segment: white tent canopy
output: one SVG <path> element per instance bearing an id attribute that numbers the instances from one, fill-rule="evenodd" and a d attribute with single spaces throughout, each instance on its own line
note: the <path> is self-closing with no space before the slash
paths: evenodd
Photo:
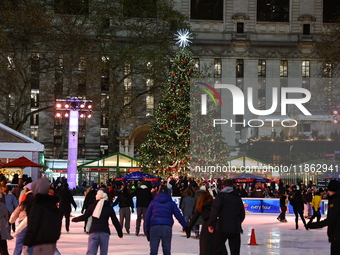
<path id="1" fill-rule="evenodd" d="M 3 164 L 23 156 L 36 163 L 40 164 L 39 159 L 40 161 L 40 153 L 44 153 L 44 145 L 24 135 L 19 132 L 8 127 L 0 123 L 0 159 L 2 164 Z M 38 178 L 39 169 L 35 167 L 28 167 L 24 169 L 23 175 L 24 173 L 32 177 L 33 181 Z"/>

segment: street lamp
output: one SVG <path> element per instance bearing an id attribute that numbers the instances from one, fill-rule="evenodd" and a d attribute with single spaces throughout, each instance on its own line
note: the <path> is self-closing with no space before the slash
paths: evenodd
<path id="1" fill-rule="evenodd" d="M 67 175 L 68 183 L 70 188 L 75 188 L 76 186 L 77 163 L 78 145 L 78 136 L 79 118 L 92 118 L 92 100 L 85 100 L 75 97 L 71 97 L 64 99 L 56 99 L 56 118 L 69 118 L 68 135 L 68 177 Z"/>

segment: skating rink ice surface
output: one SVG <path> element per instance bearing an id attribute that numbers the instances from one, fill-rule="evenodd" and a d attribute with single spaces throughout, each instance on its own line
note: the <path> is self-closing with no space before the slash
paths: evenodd
<path id="1" fill-rule="evenodd" d="M 247 214 L 243 226 L 244 232 L 241 236 L 241 255 L 294 255 L 309 254 L 322 255 L 330 253 L 330 245 L 328 242 L 326 231 L 327 227 L 321 229 L 305 230 L 300 219 L 299 222 L 299 229 L 295 230 L 294 216 L 290 214 L 286 217 L 288 223 L 282 223 L 277 220 L 277 214 Z M 124 227 L 123 230 L 124 236 L 121 240 L 117 235 L 114 227 L 110 223 L 111 232 L 109 248 L 109 255 L 149 255 L 149 244 L 145 236 L 135 236 L 135 224 L 136 214 L 134 213 L 131 218 L 131 224 L 130 235 L 126 234 Z M 63 219 L 62 231 L 61 236 L 57 244 L 57 246 L 62 255 L 86 255 L 88 235 L 83 232 L 83 222 L 75 223 L 71 222 L 69 234 L 66 231 Z M 199 255 L 199 243 L 197 239 L 193 238 L 187 239 L 176 219 L 173 229 L 171 255 L 194 254 Z M 8 241 L 8 246 L 9 254 L 13 254 L 15 239 Z M 251 241 L 254 241 L 254 236 L 257 245 L 250 245 L 252 229 L 254 229 L 254 235 Z M 79 216 L 80 212 L 72 212 L 72 216 Z M 163 254 L 160 247 L 158 254 Z M 325 215 L 321 218 L 324 219 Z"/>

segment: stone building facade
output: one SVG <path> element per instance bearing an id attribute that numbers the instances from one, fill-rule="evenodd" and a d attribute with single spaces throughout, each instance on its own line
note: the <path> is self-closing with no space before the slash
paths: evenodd
<path id="1" fill-rule="evenodd" d="M 231 84 L 236 86 L 244 92 L 246 100 L 251 97 L 255 109 L 263 110 L 268 109 L 273 105 L 273 88 L 298 87 L 312 91 L 312 87 L 317 83 L 315 78 L 320 76 L 320 72 L 324 67 L 319 60 L 316 53 L 317 35 L 323 31 L 333 16 L 332 6 L 340 6 L 335 0 L 207 0 L 203 1 L 191 0 L 174 0 L 175 7 L 190 18 L 191 31 L 195 36 L 190 46 L 194 54 L 195 60 L 200 69 L 209 72 L 213 78 L 207 81 L 216 84 Z M 245 114 L 234 115 L 232 111 L 233 107 L 232 94 L 226 89 L 219 90 L 223 100 L 223 104 L 221 108 L 221 119 L 227 120 L 229 124 L 223 125 L 223 134 L 231 148 L 236 148 L 246 143 L 251 139 L 280 137 L 285 138 L 293 138 L 303 134 L 309 138 L 313 130 L 317 130 L 318 134 L 327 137 L 338 128 L 332 124 L 332 118 L 328 110 L 313 104 L 312 100 L 304 106 L 312 113 L 312 117 L 303 114 L 294 107 L 288 106 L 284 115 L 279 104 L 270 116 L 276 123 L 264 121 L 261 127 L 256 127 L 255 120 L 260 123 L 268 117 L 255 114 L 245 105 Z M 145 95 L 143 105 L 149 105 L 144 107 L 144 113 L 127 117 L 122 116 L 118 139 L 120 152 L 130 156 L 138 156 L 136 149 L 144 140 L 153 122 L 153 115 L 146 112 L 156 106 L 159 95 Z M 87 159 L 94 159 L 107 154 L 107 146 L 103 138 L 109 134 L 106 127 L 102 126 L 99 110 L 92 120 L 82 123 L 86 132 L 80 135 L 82 156 Z M 34 132 L 35 124 L 25 130 L 44 145 L 47 156 L 52 158 L 56 156 L 55 143 L 60 138 L 54 133 L 53 112 L 40 113 L 40 123 L 44 123 L 44 129 L 39 130 L 39 136 L 35 137 Z M 298 124 L 295 128 L 282 126 L 282 120 L 297 120 Z M 93 93 L 100 94 L 100 89 L 92 87 Z M 248 95 L 248 88 L 253 88 L 252 96 Z M 278 102 L 282 97 L 278 92 Z M 333 103 L 328 103 L 324 105 L 330 107 Z M 95 107 L 100 110 L 99 102 Z M 291 98 L 301 98 L 299 95 Z"/>

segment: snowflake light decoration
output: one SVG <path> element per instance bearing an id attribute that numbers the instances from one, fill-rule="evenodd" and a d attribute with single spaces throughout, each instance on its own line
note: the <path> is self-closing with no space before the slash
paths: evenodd
<path id="1" fill-rule="evenodd" d="M 177 40 L 176 44 L 180 45 L 178 46 L 183 48 L 189 46 L 189 43 L 191 43 L 190 39 L 194 39 L 190 36 L 192 35 L 188 29 L 179 29 L 175 35 L 175 40 Z"/>

